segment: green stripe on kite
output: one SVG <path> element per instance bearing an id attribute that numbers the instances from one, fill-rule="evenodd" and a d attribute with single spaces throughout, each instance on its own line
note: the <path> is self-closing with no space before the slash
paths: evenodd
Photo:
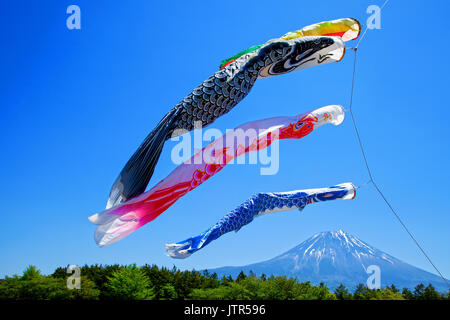
<path id="1" fill-rule="evenodd" d="M 243 55 L 254 51 L 258 49 L 262 46 L 262 44 L 260 45 L 253 46 L 245 50 L 238 53 L 227 59 L 221 61 L 220 68 L 222 68 L 237 59 Z"/>

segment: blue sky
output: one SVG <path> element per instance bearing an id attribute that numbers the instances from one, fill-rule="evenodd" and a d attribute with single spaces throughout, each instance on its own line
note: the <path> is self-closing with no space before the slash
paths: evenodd
<path id="1" fill-rule="evenodd" d="M 227 234 L 186 260 L 173 260 L 165 255 L 164 244 L 182 240 L 201 232 L 254 193 L 329 186 L 344 182 L 365 183 L 368 179 L 349 115 L 341 127 L 325 126 L 302 140 L 285 140 L 280 143 L 280 169 L 277 175 L 261 177 L 259 165 L 232 165 L 180 200 L 157 219 L 118 243 L 105 248 L 98 248 L 93 239 L 95 227 L 87 221 L 88 216 L 103 209 L 111 186 L 122 167 L 143 139 L 167 111 L 217 69 L 219 62 L 241 50 L 312 23 L 344 17 L 356 17 L 364 24 L 367 18 L 366 9 L 370 4 L 382 5 L 382 1 L 159 1 L 121 1 L 71 1 L 2 1 L 0 28 L 3 49 L 0 53 L 1 156 L 0 161 L 1 191 L 0 277 L 21 272 L 29 264 L 37 265 L 44 273 L 51 273 L 56 267 L 71 264 L 153 264 L 184 269 L 200 269 L 259 262 L 284 252 L 318 232 L 342 229 L 404 261 L 429 271 L 434 271 L 370 185 L 360 189 L 355 200 L 329 202 L 309 206 L 301 213 L 294 211 L 261 217 L 237 233 Z M 446 55 L 450 48 L 445 32 L 450 5 L 444 1 L 391 1 L 382 13 L 382 30 L 369 30 L 359 49 L 354 111 L 375 179 L 411 230 L 446 277 L 450 277 L 450 259 L 448 185 L 449 177 L 448 82 L 449 66 Z M 294 115 L 328 104 L 342 104 L 348 108 L 353 55 L 349 50 L 343 61 L 268 79 L 258 80 L 251 92 L 234 110 L 214 123 L 213 127 L 224 131 L 248 121 L 283 115 Z M 169 161 L 172 142 L 167 142 L 150 185 L 165 177 L 176 166 Z M 81 30 L 67 30 L 66 9 L 72 3 L 81 7 Z"/>

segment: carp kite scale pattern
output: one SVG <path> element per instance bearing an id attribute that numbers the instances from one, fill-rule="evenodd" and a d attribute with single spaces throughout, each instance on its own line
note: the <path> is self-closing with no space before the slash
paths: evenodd
<path id="1" fill-rule="evenodd" d="M 296 209 L 302 210 L 306 205 L 311 203 L 325 201 L 341 199 L 353 199 L 355 196 L 355 186 L 351 183 L 345 183 L 327 188 L 315 189 L 299 190 L 287 192 L 271 193 L 259 193 L 247 200 L 220 220 L 213 226 L 197 236 L 192 237 L 174 244 L 166 244 L 166 249 L 169 257 L 181 259 L 186 258 L 226 233 L 233 231 L 238 231 L 244 226 L 252 222 L 254 218 L 270 213 L 285 211 Z"/>

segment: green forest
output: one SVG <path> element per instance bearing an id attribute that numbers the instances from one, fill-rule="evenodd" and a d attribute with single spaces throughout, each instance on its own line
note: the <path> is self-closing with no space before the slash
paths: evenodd
<path id="1" fill-rule="evenodd" d="M 67 284 L 72 274 L 67 274 L 67 268 L 59 267 L 50 275 L 44 275 L 34 266 L 29 266 L 21 275 L 7 276 L 0 281 L 0 300 L 144 300 L 230 300 L 234 299 L 241 300 L 445 300 L 450 300 L 450 292 L 443 294 L 436 291 L 432 285 L 418 284 L 412 291 L 406 288 L 400 289 L 392 286 L 376 290 L 372 290 L 361 284 L 354 288 L 347 288 L 342 285 L 332 291 L 323 284 L 316 286 L 308 282 L 300 282 L 295 279 L 278 276 L 256 276 L 251 272 L 247 275 L 242 272 L 234 279 L 230 277 L 224 277 L 219 279 L 215 273 L 192 271 L 182 271 L 174 267 L 173 269 L 161 268 L 155 265 L 145 265 L 141 267 L 134 265 L 123 266 L 117 265 L 86 265 L 80 268 L 79 288 L 69 289 Z"/>

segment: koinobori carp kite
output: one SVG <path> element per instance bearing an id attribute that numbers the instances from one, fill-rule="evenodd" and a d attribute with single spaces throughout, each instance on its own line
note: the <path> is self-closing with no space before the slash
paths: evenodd
<path id="1" fill-rule="evenodd" d="M 359 21 L 352 18 L 344 18 L 331 21 L 322 22 L 302 28 L 302 29 L 287 33 L 279 39 L 288 40 L 310 36 L 336 36 L 341 37 L 343 41 L 355 40 L 360 35 L 361 27 Z M 219 68 L 223 68 L 238 58 L 245 54 L 257 50 L 264 45 L 256 45 L 222 61 Z"/>
<path id="2" fill-rule="evenodd" d="M 300 190 L 287 192 L 271 193 L 260 193 L 255 195 L 240 205 L 220 220 L 213 226 L 197 236 L 189 238 L 174 244 L 166 244 L 166 249 L 170 257 L 182 259 L 189 256 L 230 231 L 238 231 L 244 226 L 252 222 L 254 218 L 271 213 L 291 210 L 296 209 L 302 210 L 306 205 L 311 203 L 331 200 L 346 199 L 353 199 L 355 196 L 355 186 L 351 183 L 345 183 L 327 188 Z"/>
<path id="3" fill-rule="evenodd" d="M 181 197 L 201 184 L 219 171 L 228 163 L 234 159 L 245 154 L 266 148 L 276 140 L 283 139 L 300 139 L 324 124 L 329 123 L 339 125 L 344 120 L 345 114 L 343 107 L 335 105 L 329 105 L 298 116 L 286 117 L 276 117 L 247 123 L 234 129 L 217 139 L 197 153 L 190 159 L 180 165 L 165 178 L 148 191 L 120 205 L 94 215 L 89 218 L 92 223 L 99 225 L 94 237 L 98 245 L 103 247 L 118 241 L 157 217 Z"/>
<path id="4" fill-rule="evenodd" d="M 153 172 L 162 150 L 165 141 L 180 134 L 177 129 L 183 129 L 189 131 L 194 129 L 195 122 L 201 121 L 203 127 L 210 124 L 217 118 L 228 112 L 242 100 L 249 92 L 258 78 L 264 78 L 287 73 L 297 70 L 341 60 L 345 53 L 345 45 L 343 40 L 353 40 L 359 35 L 359 24 L 356 20 L 342 19 L 307 27 L 297 32 L 289 33 L 282 38 L 271 40 L 255 49 L 236 58 L 207 79 L 180 102 L 163 118 L 155 128 L 145 139 L 126 164 L 112 186 L 106 208 L 110 208 L 128 200 L 144 192 Z M 328 33 L 333 36 L 321 36 Z"/>

